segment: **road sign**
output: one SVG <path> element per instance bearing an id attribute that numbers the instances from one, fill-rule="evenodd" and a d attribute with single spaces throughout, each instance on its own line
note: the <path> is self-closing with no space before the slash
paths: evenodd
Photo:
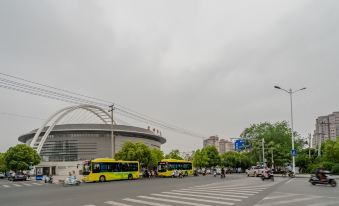
<path id="1" fill-rule="evenodd" d="M 297 152 L 296 153 L 296 149 L 292 150 L 291 149 L 292 155 L 292 156 L 296 156 Z"/>
<path id="2" fill-rule="evenodd" d="M 243 149 L 244 147 L 244 140 L 242 139 L 237 139 L 234 143 L 234 147 L 235 151 L 239 151 Z"/>

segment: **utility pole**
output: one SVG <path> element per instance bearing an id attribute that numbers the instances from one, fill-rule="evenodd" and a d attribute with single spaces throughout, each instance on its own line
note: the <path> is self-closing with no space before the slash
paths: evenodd
<path id="1" fill-rule="evenodd" d="M 293 103 L 292 98 L 293 94 L 299 91 L 307 89 L 304 87 L 300 89 L 294 91 L 291 89 L 287 90 L 282 88 L 278 86 L 274 86 L 274 88 L 282 90 L 289 94 L 290 98 L 290 103 L 291 119 L 291 132 L 292 148 L 292 153 L 295 151 L 294 142 L 295 136 L 294 138 L 294 133 L 293 116 Z M 295 175 L 295 155 L 292 154 L 292 167 L 293 172 Z"/>
<path id="2" fill-rule="evenodd" d="M 310 133 L 308 137 L 309 151 L 309 159 L 311 159 L 311 155 L 310 151 L 311 145 L 311 135 Z"/>
<path id="3" fill-rule="evenodd" d="M 114 127 L 114 123 L 113 112 L 115 109 L 114 104 L 113 104 L 109 106 L 110 110 L 109 108 L 109 112 L 111 112 L 111 121 L 112 125 L 111 132 L 111 137 L 112 153 L 112 158 L 114 158 L 115 154 L 115 139 L 113 127 Z"/>
<path id="4" fill-rule="evenodd" d="M 273 171 L 274 167 L 274 163 L 273 152 L 273 148 L 270 150 L 272 150 L 271 157 L 272 164 L 271 168 Z"/>
<path id="5" fill-rule="evenodd" d="M 262 138 L 262 152 L 263 164 L 265 164 L 265 160 L 264 149 L 264 138 Z"/>

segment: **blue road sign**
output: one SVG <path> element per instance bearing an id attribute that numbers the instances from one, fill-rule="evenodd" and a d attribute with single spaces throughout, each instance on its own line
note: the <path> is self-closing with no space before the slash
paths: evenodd
<path id="1" fill-rule="evenodd" d="M 237 139 L 234 143 L 234 147 L 235 151 L 238 151 L 243 150 L 244 146 L 244 140 L 240 139 Z"/>
<path id="2" fill-rule="evenodd" d="M 296 156 L 297 152 L 296 153 L 296 149 L 292 150 L 291 149 L 292 155 L 292 156 Z"/>

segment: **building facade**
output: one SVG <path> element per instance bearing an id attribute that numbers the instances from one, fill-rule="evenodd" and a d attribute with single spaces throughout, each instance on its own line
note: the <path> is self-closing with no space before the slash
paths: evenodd
<path id="1" fill-rule="evenodd" d="M 334 113 L 325 116 L 321 116 L 316 119 L 315 128 L 313 136 L 312 147 L 316 148 L 320 145 L 318 144 L 324 142 L 322 141 L 331 140 L 335 140 L 337 139 L 335 138 L 339 136 L 339 112 L 332 112 Z"/>
<path id="2" fill-rule="evenodd" d="M 82 161 L 106 157 L 111 158 L 121 149 L 123 144 L 128 141 L 135 142 L 142 142 L 152 148 L 156 148 L 160 149 L 161 145 L 165 143 L 166 139 L 158 132 L 156 134 L 155 129 L 151 130 L 133 126 L 122 125 L 118 125 L 104 109 L 93 105 L 77 105 L 62 109 L 55 113 L 47 119 L 41 127 L 25 134 L 21 135 L 17 140 L 28 145 L 35 149 L 42 159 L 42 162 L 35 168 L 42 168 L 45 175 L 49 174 L 56 175 L 66 175 L 70 171 L 78 171 L 80 175 Z M 100 123 L 85 123 L 81 122 L 76 124 L 74 123 L 61 124 L 61 120 L 71 113 L 77 110 L 83 110 L 91 114 L 98 119 Z"/>
<path id="3" fill-rule="evenodd" d="M 223 153 L 230 151 L 234 151 L 234 149 L 233 142 L 228 140 L 222 139 L 218 139 L 220 138 L 216 136 L 212 136 L 203 141 L 203 147 L 205 147 L 209 145 L 215 146 L 217 148 L 218 152 L 222 154 Z"/>

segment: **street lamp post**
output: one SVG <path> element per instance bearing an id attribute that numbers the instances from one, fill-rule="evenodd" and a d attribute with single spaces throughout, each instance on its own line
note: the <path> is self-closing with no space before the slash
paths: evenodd
<path id="1" fill-rule="evenodd" d="M 292 147 L 292 151 L 296 150 L 295 149 L 294 144 L 294 131 L 293 126 L 294 128 L 293 121 L 293 106 L 292 95 L 297 92 L 303 90 L 307 89 L 305 88 L 307 87 L 304 87 L 300 89 L 294 91 L 291 89 L 287 90 L 282 88 L 278 86 L 274 86 L 274 88 L 285 91 L 286 92 L 290 95 L 290 102 L 291 118 L 291 131 Z M 296 156 L 292 155 L 292 168 L 294 175 L 295 173 L 295 157 Z"/>

